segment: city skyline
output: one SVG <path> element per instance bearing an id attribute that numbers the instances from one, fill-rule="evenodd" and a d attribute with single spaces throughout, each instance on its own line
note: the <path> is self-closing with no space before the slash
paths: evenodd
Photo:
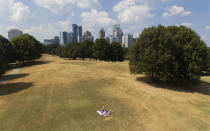
<path id="1" fill-rule="evenodd" d="M 22 0 L 1 0 L 0 5 L 0 14 L 1 18 L 0 32 L 3 36 L 7 37 L 7 32 L 11 29 L 16 28 L 21 30 L 25 33 L 31 34 L 41 41 L 52 38 L 55 36 L 59 36 L 60 31 L 64 31 L 70 32 L 72 29 L 71 24 L 76 23 L 82 26 L 84 31 L 90 31 L 95 38 L 98 38 L 98 32 L 102 27 L 106 30 L 106 34 L 111 34 L 112 30 L 112 25 L 119 23 L 123 29 L 124 33 L 132 33 L 136 37 L 144 28 L 152 26 L 156 26 L 160 24 L 168 26 L 169 25 L 184 25 L 189 27 L 196 31 L 206 43 L 210 47 L 210 16 L 209 18 L 210 10 L 208 5 L 210 5 L 210 1 L 206 0 L 199 1 L 191 0 L 187 0 L 183 1 L 179 0 L 150 0 L 146 1 L 138 0 L 119 0 L 111 1 L 107 2 L 106 0 L 68 0 L 64 1 L 50 0 L 52 1 L 44 0 L 30 0 L 26 1 Z"/>
<path id="2" fill-rule="evenodd" d="M 87 40 L 93 41 L 94 42 L 95 40 L 90 31 L 85 31 L 84 34 L 82 29 L 83 27 L 76 24 L 72 24 L 72 32 L 69 32 L 63 31 L 59 33 L 60 35 L 60 37 L 56 36 L 52 39 L 44 39 L 44 43 L 42 44 L 56 44 L 65 45 L 71 43 L 81 43 Z M 106 32 L 102 27 L 98 32 L 98 38 L 101 39 L 105 39 L 109 44 L 116 42 L 120 44 L 121 44 L 122 47 L 126 47 L 126 48 L 130 47 L 130 45 L 134 42 L 136 38 L 133 37 L 133 34 L 128 33 L 124 34 L 122 28 L 121 30 L 120 24 L 114 24 L 113 27 L 112 33 L 106 36 Z M 57 38 L 59 39 L 56 39 Z"/>

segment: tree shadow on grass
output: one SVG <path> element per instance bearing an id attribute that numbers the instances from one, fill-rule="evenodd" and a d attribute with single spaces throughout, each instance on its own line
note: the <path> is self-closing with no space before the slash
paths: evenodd
<path id="1" fill-rule="evenodd" d="M 210 97 L 210 83 L 206 82 L 201 80 L 199 85 L 195 86 L 197 85 L 192 86 L 186 85 L 187 86 L 181 85 L 183 86 L 178 85 L 174 85 L 157 82 L 154 82 L 150 80 L 146 77 L 137 77 L 137 79 L 136 80 L 147 84 L 157 88 L 160 88 L 174 91 L 181 92 L 196 93 L 204 94 L 205 95 L 209 95 Z"/>
<path id="2" fill-rule="evenodd" d="M 27 63 L 26 63 L 22 65 L 21 65 L 17 63 L 12 63 L 10 64 L 9 69 L 12 69 L 23 68 L 32 66 L 41 65 L 47 64 L 52 62 L 54 61 L 32 61 Z"/>
<path id="3" fill-rule="evenodd" d="M 7 81 L 16 79 L 26 77 L 30 74 L 22 73 L 24 74 L 13 74 L 5 75 L 0 77 L 0 81 Z"/>
<path id="4" fill-rule="evenodd" d="M 20 82 L 21 83 L 16 83 L 4 84 L 0 84 L 0 96 L 8 95 L 20 92 L 20 91 L 25 90 L 33 86 L 33 83 L 29 82 L 30 83 L 26 83 Z"/>

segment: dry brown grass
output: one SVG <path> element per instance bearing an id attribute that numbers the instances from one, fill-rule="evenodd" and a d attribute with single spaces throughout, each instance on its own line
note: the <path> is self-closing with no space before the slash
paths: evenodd
<path id="1" fill-rule="evenodd" d="M 137 76 L 130 75 L 127 62 L 117 63 L 94 61 L 81 61 L 79 60 L 71 61 L 48 55 L 44 55 L 39 61 L 45 61 L 45 63 L 26 67 L 20 69 L 20 74 L 29 74 L 22 77 L 10 80 L 0 85 L 0 92 L 3 90 L 4 94 L 0 95 L 0 130 L 18 130 L 22 131 L 27 130 L 99 130 L 136 130 L 157 131 L 161 130 L 174 131 L 184 130 L 182 131 L 210 130 L 210 93 L 207 92 L 210 87 L 210 77 L 203 77 L 202 80 L 206 82 L 201 84 L 199 88 L 193 91 L 189 90 L 183 90 L 168 88 L 158 87 L 136 80 Z M 111 109 L 115 112 L 111 120 L 105 120 L 96 114 L 96 110 L 104 106 Z M 16 88 L 20 89 L 13 91 Z"/>

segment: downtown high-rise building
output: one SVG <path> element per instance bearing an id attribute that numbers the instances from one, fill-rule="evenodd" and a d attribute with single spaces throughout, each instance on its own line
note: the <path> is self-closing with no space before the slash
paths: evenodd
<path id="1" fill-rule="evenodd" d="M 60 32 L 60 44 L 62 45 L 66 45 L 68 42 L 68 33 L 66 32 Z"/>
<path id="2" fill-rule="evenodd" d="M 73 36 L 73 42 L 79 42 L 80 41 L 80 37 L 82 37 L 82 26 L 78 26 L 77 24 L 73 24 L 72 26 Z"/>
<path id="3" fill-rule="evenodd" d="M 105 38 L 105 32 L 103 28 L 99 31 L 99 38 Z"/>
<path id="4" fill-rule="evenodd" d="M 116 42 L 118 42 L 117 39 L 118 38 L 113 35 L 109 35 L 109 40 L 110 44 Z"/>
<path id="5" fill-rule="evenodd" d="M 54 44 L 59 44 L 60 43 L 60 39 L 59 36 L 55 36 L 54 38 L 54 42 L 53 40 Z"/>
<path id="6" fill-rule="evenodd" d="M 44 45 L 53 44 L 54 43 L 54 39 L 44 39 L 44 44 L 43 42 Z"/>
<path id="7" fill-rule="evenodd" d="M 69 32 L 68 34 L 67 32 L 67 43 L 73 43 L 73 40 L 74 36 L 73 32 Z"/>
<path id="8" fill-rule="evenodd" d="M 46 45 L 51 44 L 60 44 L 60 40 L 59 36 L 56 36 L 52 39 L 44 39 L 44 43 L 42 43 Z"/>
<path id="9" fill-rule="evenodd" d="M 84 33 L 82 37 L 82 42 L 86 41 L 87 40 L 94 42 L 94 38 L 90 32 L 88 31 L 84 32 Z"/>
<path id="10" fill-rule="evenodd" d="M 122 38 L 122 43 L 123 47 L 127 48 L 131 47 L 130 46 L 133 42 L 133 35 L 131 34 L 125 34 Z"/>
<path id="11" fill-rule="evenodd" d="M 8 31 L 8 38 L 10 42 L 13 38 L 14 38 L 19 36 L 23 34 L 23 32 L 17 29 L 10 29 L 12 30 Z"/>
<path id="12" fill-rule="evenodd" d="M 120 24 L 115 24 L 113 27 L 113 36 L 115 40 L 116 38 L 116 42 L 120 43 L 121 45 L 122 43 L 123 31 L 121 30 L 120 25 Z"/>

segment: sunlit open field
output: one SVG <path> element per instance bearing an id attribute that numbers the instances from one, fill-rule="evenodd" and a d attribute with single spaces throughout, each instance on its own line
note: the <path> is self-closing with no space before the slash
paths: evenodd
<path id="1" fill-rule="evenodd" d="M 95 131 L 104 130 L 108 131 L 125 130 L 165 131 L 193 131 L 200 130 L 205 131 L 210 130 L 210 82 L 210 77 L 202 77 L 203 82 L 200 86 L 194 89 L 185 89 L 157 86 L 143 82 L 142 76 L 130 75 L 128 67 L 128 62 L 118 63 L 105 62 L 85 60 L 66 60 L 58 57 L 47 55 L 43 55 L 43 57 L 37 61 L 35 65 L 20 68 L 13 73 L 15 70 L 9 70 L 5 75 L 0 78 L 0 131 L 43 131 L 48 130 L 53 131 L 74 130 Z M 96 114 L 96 111 L 102 107 L 104 105 L 107 109 L 111 109 L 115 112 L 108 120 Z"/>

